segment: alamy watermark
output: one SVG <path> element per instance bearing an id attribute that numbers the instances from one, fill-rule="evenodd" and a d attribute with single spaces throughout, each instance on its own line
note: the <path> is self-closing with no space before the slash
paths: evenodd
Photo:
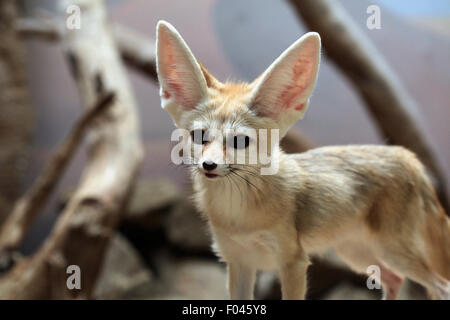
<path id="1" fill-rule="evenodd" d="M 238 131 L 231 129 L 217 130 L 219 129 L 195 130 L 175 129 L 171 136 L 171 141 L 178 142 L 172 149 L 171 156 L 171 161 L 178 165 L 183 164 L 196 165 L 201 166 L 203 161 L 213 162 L 218 165 L 251 165 L 257 167 L 260 171 L 260 175 L 273 175 L 277 173 L 279 168 L 278 150 L 279 146 L 279 129 L 256 129 L 246 128 Z"/>
<path id="2" fill-rule="evenodd" d="M 370 5 L 369 7 L 368 5 L 366 12 L 369 16 L 366 21 L 366 25 L 369 30 L 380 29 L 381 29 L 381 10 L 379 6 L 377 5 Z"/>
<path id="3" fill-rule="evenodd" d="M 381 270 L 379 266 L 375 265 L 371 265 L 367 268 L 366 272 L 369 276 L 366 282 L 367 287 L 369 290 L 380 289 L 381 289 Z"/>
<path id="4" fill-rule="evenodd" d="M 66 283 L 66 285 L 69 290 L 75 290 L 73 289 L 81 290 L 81 268 L 77 265 L 69 265 L 66 270 L 66 273 L 71 275 L 67 278 Z"/>
<path id="5" fill-rule="evenodd" d="M 81 28 L 81 10 L 79 6 L 75 5 L 69 5 L 66 9 L 66 13 L 69 15 L 66 20 L 66 25 L 67 29 L 72 30 Z"/>

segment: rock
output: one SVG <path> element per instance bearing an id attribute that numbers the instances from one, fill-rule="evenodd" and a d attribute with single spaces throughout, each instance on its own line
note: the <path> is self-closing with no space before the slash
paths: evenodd
<path id="1" fill-rule="evenodd" d="M 381 290 L 370 290 L 366 288 L 362 287 L 358 287 L 351 284 L 352 283 L 344 282 L 343 283 L 330 290 L 330 292 L 321 299 L 328 300 L 376 300 L 381 299 Z"/>
<path id="2" fill-rule="evenodd" d="M 145 265 L 139 255 L 129 242 L 117 232 L 112 238 L 106 252 L 97 282 L 94 289 L 93 298 L 96 299 L 138 299 L 146 296 L 151 289 L 153 281 L 151 271 Z"/>
<path id="3" fill-rule="evenodd" d="M 323 294 L 327 294 L 329 289 L 344 282 L 352 283 L 359 286 L 364 285 L 367 278 L 367 276 L 356 273 L 353 271 L 340 259 L 335 250 L 332 249 L 319 256 L 315 256 L 311 258 L 312 263 L 308 270 L 308 286 L 307 299 L 322 299 Z"/>
<path id="4" fill-rule="evenodd" d="M 276 273 L 277 272 L 260 272 L 257 277 L 255 289 L 255 299 L 262 300 L 281 300 L 281 287 L 280 282 Z"/>
<path id="5" fill-rule="evenodd" d="M 166 225 L 166 231 L 168 239 L 170 243 L 188 252 L 199 252 L 212 253 L 211 244 L 211 238 L 207 224 L 207 222 L 203 219 L 190 200 L 187 196 L 183 201 L 179 202 L 177 206 L 172 211 L 169 216 Z"/>
<path id="6" fill-rule="evenodd" d="M 406 278 L 401 288 L 398 296 L 398 300 L 429 300 L 430 298 L 427 293 L 426 289 L 420 285 Z"/>
<path id="7" fill-rule="evenodd" d="M 133 225 L 142 228 L 154 228 L 162 225 L 163 221 L 167 214 L 182 198 L 182 193 L 174 183 L 166 179 L 151 180 L 141 179 L 136 182 L 123 222 L 125 224 Z M 59 200 L 59 212 L 63 209 L 73 194 L 75 188 L 70 187 L 60 193 Z"/>
<path id="8" fill-rule="evenodd" d="M 225 267 L 217 262 L 207 260 L 195 259 L 188 259 L 177 263 L 173 276 L 172 277 L 172 285 L 175 291 L 190 299 L 227 299 L 228 297 L 226 287 L 226 274 Z"/>
<path id="9" fill-rule="evenodd" d="M 152 292 L 145 298 L 152 299 L 198 299 L 202 300 L 211 299 L 228 299 L 226 287 L 226 271 L 224 265 L 212 259 L 198 258 L 177 258 L 167 250 L 163 250 L 164 252 L 157 254 L 157 269 L 158 279 L 152 288 Z"/>
<path id="10" fill-rule="evenodd" d="M 131 200 L 128 207 L 125 219 L 125 223 L 136 224 L 143 228 L 152 228 L 161 224 L 166 215 L 180 200 L 182 193 L 176 185 L 170 181 L 165 179 L 161 179 L 159 180 L 139 180 L 136 184 Z"/>

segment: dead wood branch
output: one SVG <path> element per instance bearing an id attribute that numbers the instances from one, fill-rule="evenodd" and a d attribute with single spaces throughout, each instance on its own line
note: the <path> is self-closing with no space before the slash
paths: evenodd
<path id="1" fill-rule="evenodd" d="M 337 1 L 323 0 L 290 0 L 292 5 L 311 30 L 319 32 L 322 38 L 326 53 L 346 76 L 350 79 L 367 105 L 381 132 L 390 144 L 405 146 L 416 153 L 432 174 L 442 203 L 448 211 L 448 204 L 445 177 L 441 168 L 432 143 L 421 126 L 416 113 L 417 107 L 415 102 L 402 86 L 393 71 L 348 14 Z"/>
<path id="2" fill-rule="evenodd" d="M 121 54 L 127 65 L 132 67 L 146 76 L 156 81 L 157 79 L 155 49 L 154 40 L 147 38 L 138 32 L 126 27 L 119 25 L 114 25 L 114 35 Z"/>
<path id="3" fill-rule="evenodd" d="M 15 29 L 18 34 L 23 37 L 34 37 L 41 38 L 48 41 L 59 41 L 64 35 L 64 28 L 54 20 L 43 20 L 23 18 L 22 19 L 18 19 L 15 25 Z"/>
<path id="4" fill-rule="evenodd" d="M 96 105 L 88 109 L 85 113 L 75 125 L 52 157 L 47 166 L 27 193 L 17 201 L 12 212 L 0 229 L 0 252 L 11 252 L 19 248 L 34 219 L 42 207 L 46 202 L 81 142 L 92 122 L 106 110 L 112 104 L 114 97 L 114 93 L 109 93 L 100 98 Z"/>
<path id="5" fill-rule="evenodd" d="M 113 91 L 117 97 L 106 113 L 98 117 L 98 121 L 91 129 L 88 144 L 88 159 L 77 190 L 60 216 L 53 230 L 39 251 L 30 258 L 21 261 L 8 273 L 0 278 L 0 298 L 18 299 L 87 298 L 91 296 L 107 244 L 121 217 L 143 156 L 143 150 L 139 130 L 137 111 L 129 84 L 113 39 L 102 0 L 79 1 L 70 1 L 82 8 L 82 28 L 68 31 L 62 41 L 84 104 L 88 109 L 103 93 Z M 69 265 L 79 265 L 82 274 L 80 290 L 69 290 L 66 284 L 67 276 L 66 270 Z M 65 14 L 65 6 L 61 6 L 61 12 Z"/>
<path id="6" fill-rule="evenodd" d="M 148 38 L 136 31 L 121 25 L 115 24 L 112 29 L 113 35 L 118 47 L 120 54 L 128 66 L 132 67 L 146 76 L 153 80 L 157 80 L 155 51 L 154 40 Z M 58 21 L 49 19 L 43 20 L 36 18 L 27 18 L 19 20 L 16 24 L 16 30 L 22 37 L 29 38 L 40 38 L 49 41 L 57 41 L 64 37 L 65 29 L 61 27 Z"/>
<path id="7" fill-rule="evenodd" d="M 279 144 L 286 153 L 301 153 L 306 151 L 317 147 L 317 145 L 307 138 L 302 133 L 292 127 L 283 138 Z"/>
<path id="8" fill-rule="evenodd" d="M 20 195 L 25 174 L 27 170 L 29 159 L 32 134 L 34 129 L 34 119 L 33 110 L 29 101 L 26 72 L 25 53 L 21 40 L 14 31 L 14 26 L 17 20 L 16 0 L 2 0 L 0 4 L 0 104 L 1 111 L 0 120 L 0 225 L 11 211 L 15 201 Z"/>

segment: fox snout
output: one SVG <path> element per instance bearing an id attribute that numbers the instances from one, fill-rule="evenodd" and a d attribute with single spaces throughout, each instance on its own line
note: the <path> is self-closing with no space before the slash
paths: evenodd
<path id="1" fill-rule="evenodd" d="M 203 150 L 197 162 L 197 166 L 204 175 L 208 178 L 215 178 L 226 175 L 228 165 L 224 162 L 223 148 L 220 143 L 214 141 L 203 146 L 202 145 Z"/>
<path id="2" fill-rule="evenodd" d="M 207 171 L 212 171 L 216 169 L 217 168 L 217 164 L 211 161 L 205 160 L 202 164 L 203 169 Z"/>
<path id="3" fill-rule="evenodd" d="M 199 168 L 204 175 L 208 178 L 216 178 L 220 176 L 224 176 L 226 173 L 226 169 L 224 164 L 220 165 L 213 161 L 204 159 L 206 160 L 201 160 L 198 165 Z"/>
<path id="4" fill-rule="evenodd" d="M 205 171 L 204 173 L 207 178 L 213 179 L 219 177 L 219 174 L 215 173 L 214 173 L 218 166 L 217 164 L 211 161 L 210 161 L 207 160 L 202 162 L 202 167 Z"/>

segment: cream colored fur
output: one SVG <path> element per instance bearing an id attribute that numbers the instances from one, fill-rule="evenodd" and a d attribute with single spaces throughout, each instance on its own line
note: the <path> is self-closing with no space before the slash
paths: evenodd
<path id="1" fill-rule="evenodd" d="M 310 255 L 334 246 L 345 261 L 358 272 L 365 272 L 369 265 L 378 265 L 382 272 L 381 277 L 386 299 L 394 299 L 404 278 L 408 277 L 424 285 L 437 297 L 447 300 L 450 296 L 450 223 L 436 197 L 432 186 L 422 165 L 412 153 L 402 147 L 370 146 L 343 146 L 319 148 L 302 154 L 287 155 L 276 146 L 271 153 L 279 158 L 279 171 L 273 175 L 260 175 L 261 164 L 233 164 L 219 163 L 218 157 L 229 159 L 228 149 L 220 143 L 224 137 L 220 135 L 203 145 L 201 153 L 192 159 L 190 164 L 195 192 L 195 202 L 211 227 L 216 254 L 228 265 L 230 297 L 234 299 L 252 299 L 256 270 L 276 270 L 280 275 L 283 299 L 303 299 L 307 290 L 306 275 Z M 161 87 L 162 107 L 168 109 L 178 127 L 192 131 L 199 128 L 207 130 L 213 128 L 223 132 L 229 128 L 241 133 L 248 129 L 280 129 L 280 139 L 291 125 L 303 116 L 316 82 L 320 57 L 320 37 L 314 32 L 302 37 L 289 48 L 259 77 L 252 83 L 220 83 L 195 58 L 176 30 L 166 22 L 159 22 L 157 40 L 158 73 Z M 212 171 L 203 169 L 205 162 L 218 164 Z M 187 137 L 184 142 L 189 148 L 194 143 Z"/>

